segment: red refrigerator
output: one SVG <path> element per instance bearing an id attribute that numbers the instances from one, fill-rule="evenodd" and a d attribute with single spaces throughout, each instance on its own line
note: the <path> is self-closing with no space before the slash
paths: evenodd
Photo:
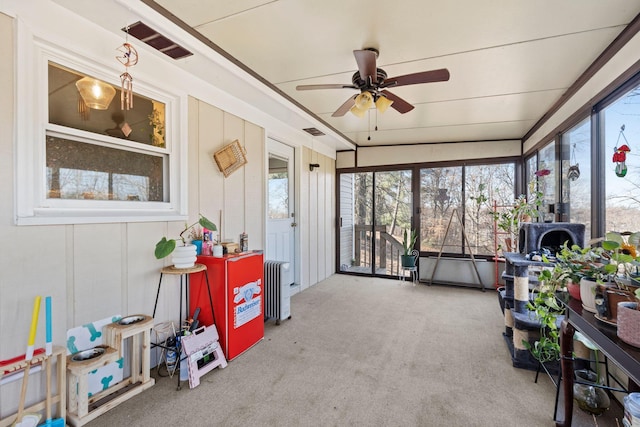
<path id="1" fill-rule="evenodd" d="M 197 307 L 201 309 L 198 319 L 201 326 L 215 324 L 220 338 L 220 343 L 227 360 L 232 360 L 264 338 L 264 272 L 263 253 L 258 251 L 228 255 L 221 258 L 209 256 L 198 256 L 198 263 L 206 265 L 213 304 L 213 316 L 211 311 L 204 273 L 192 274 L 190 280 L 190 295 L 189 300 L 190 312 L 192 315 Z"/>

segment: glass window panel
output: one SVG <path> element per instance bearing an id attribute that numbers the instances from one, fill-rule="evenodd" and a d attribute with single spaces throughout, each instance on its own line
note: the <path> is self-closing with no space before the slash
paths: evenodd
<path id="1" fill-rule="evenodd" d="M 128 151 L 66 139 L 48 135 L 46 147 L 47 197 L 61 199 L 91 199 L 137 201 L 163 201 L 164 185 L 163 165 L 166 156 L 154 155 Z"/>
<path id="2" fill-rule="evenodd" d="M 555 142 L 552 141 L 539 151 L 538 156 L 538 166 L 537 170 L 539 174 L 537 177 L 537 190 L 543 195 L 543 204 L 539 212 L 539 221 L 553 222 L 555 218 L 554 210 L 556 197 L 555 178 Z"/>
<path id="3" fill-rule="evenodd" d="M 353 222 L 354 226 L 353 249 L 353 259 L 350 271 L 372 273 L 373 233 L 372 235 L 373 215 L 373 173 L 369 172 L 353 173 L 353 190 L 354 194 L 353 209 Z"/>
<path id="4" fill-rule="evenodd" d="M 270 155 L 269 160 L 268 188 L 268 215 L 270 219 L 284 219 L 289 218 L 289 191 L 288 164 L 287 160 L 278 158 Z"/>
<path id="5" fill-rule="evenodd" d="M 504 164 L 469 166 L 465 166 L 465 230 L 473 255 L 493 255 L 495 251 L 495 245 L 493 219 L 494 202 L 497 207 L 510 205 L 513 201 L 515 169 L 515 163 Z M 467 251 L 465 242 L 465 252 Z"/>
<path id="6" fill-rule="evenodd" d="M 604 133 L 605 151 L 605 186 L 606 198 L 605 231 L 640 231 L 640 200 L 637 196 L 640 190 L 640 147 L 637 143 L 640 139 L 640 87 L 635 87 L 615 102 L 603 110 L 601 117 Z M 631 151 L 626 153 L 626 162 L 617 164 L 613 161 L 613 152 L 624 145 L 630 146 Z"/>
<path id="7" fill-rule="evenodd" d="M 590 119 L 586 119 L 563 134 L 562 139 L 562 212 L 561 221 L 586 224 L 585 241 L 590 240 L 591 220 L 591 133 Z"/>
<path id="8" fill-rule="evenodd" d="M 460 254 L 462 249 L 461 223 L 456 218 L 452 222 L 447 234 L 447 228 L 455 209 L 462 219 L 463 206 L 462 195 L 462 167 L 446 167 L 440 168 L 421 169 L 420 174 L 420 247 L 420 251 L 428 251 L 439 252 L 442 246 L 442 252 Z"/>
<path id="9" fill-rule="evenodd" d="M 375 172 L 375 215 L 376 273 L 380 274 L 395 275 L 399 274 L 400 257 L 403 253 L 402 243 L 404 230 L 411 230 L 411 219 L 412 215 L 411 202 L 411 171 L 406 169 L 401 171 Z"/>
<path id="10" fill-rule="evenodd" d="M 529 183 L 535 180 L 536 178 L 535 174 L 538 169 L 537 163 L 538 159 L 537 153 L 526 159 L 525 164 L 525 184 Z M 527 185 L 526 192 L 527 197 L 531 196 L 529 187 Z"/>
<path id="11" fill-rule="evenodd" d="M 77 88 L 76 83 L 85 77 L 84 75 L 53 63 L 49 63 L 48 72 L 48 80 L 49 90 L 48 107 L 49 123 L 99 134 L 137 142 L 158 147 L 165 148 L 165 104 L 137 94 L 133 93 L 133 102 L 134 108 L 129 110 L 122 110 L 120 100 L 120 88 L 92 78 L 116 91 L 113 98 L 106 109 L 89 108 Z"/>

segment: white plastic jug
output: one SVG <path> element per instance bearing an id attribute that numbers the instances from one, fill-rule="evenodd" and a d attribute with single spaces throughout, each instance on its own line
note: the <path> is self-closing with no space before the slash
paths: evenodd
<path id="1" fill-rule="evenodd" d="M 640 427 L 640 393 L 631 393 L 623 398 L 624 404 L 624 412 L 623 425 L 626 427 Z"/>

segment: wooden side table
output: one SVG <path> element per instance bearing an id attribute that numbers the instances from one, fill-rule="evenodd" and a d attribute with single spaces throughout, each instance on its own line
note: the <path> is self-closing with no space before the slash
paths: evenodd
<path id="1" fill-rule="evenodd" d="M 206 265 L 196 263 L 193 267 L 187 268 L 176 268 L 173 266 L 161 268 L 160 277 L 158 285 L 155 303 L 152 317 L 155 318 L 156 311 L 161 287 L 162 280 L 164 275 L 179 275 L 180 277 L 179 319 L 179 322 L 184 322 L 182 309 L 183 307 L 183 291 L 185 296 L 185 310 L 188 316 L 189 308 L 189 275 L 193 273 L 204 272 L 205 278 L 205 285 L 207 288 L 211 313 L 213 313 L 213 303 L 208 275 L 207 269 Z M 178 384 L 177 389 L 181 390 L 180 377 L 178 374 Z M 182 323 L 180 323 L 177 330 L 181 330 Z M 152 346 L 163 346 L 156 343 Z"/>
<path id="2" fill-rule="evenodd" d="M 189 276 L 191 273 L 204 272 L 211 311 L 213 312 L 213 304 L 210 287 L 207 271 L 207 267 L 205 265 L 196 263 L 193 267 L 187 268 L 175 268 L 174 266 L 166 267 L 161 269 L 155 302 L 152 317 L 155 318 L 156 311 L 161 287 L 162 280 L 164 275 L 180 275 L 180 291 L 179 314 L 179 322 L 183 321 L 182 315 L 183 301 L 183 291 L 185 296 L 186 311 L 188 315 L 189 299 L 188 295 L 189 285 Z"/>

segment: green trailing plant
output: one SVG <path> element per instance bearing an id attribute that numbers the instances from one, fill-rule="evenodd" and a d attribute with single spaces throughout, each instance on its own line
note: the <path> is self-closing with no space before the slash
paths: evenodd
<path id="1" fill-rule="evenodd" d="M 402 244 L 404 253 L 403 254 L 407 256 L 411 255 L 411 253 L 415 245 L 417 238 L 416 230 L 412 229 L 409 233 L 407 229 L 404 229 L 403 234 L 403 240 Z"/>
<path id="2" fill-rule="evenodd" d="M 559 341 L 560 333 L 557 323 L 558 316 L 564 313 L 565 307 L 560 302 L 558 298 L 558 292 L 564 290 L 566 282 L 571 277 L 571 273 L 567 268 L 560 264 L 554 264 L 552 268 L 544 268 L 539 275 L 539 286 L 534 292 L 533 297 L 528 303 L 527 307 L 533 313 L 540 324 L 540 338 L 532 344 L 528 340 L 523 340 L 524 347 L 529 350 L 536 359 L 541 363 L 558 360 L 560 355 L 560 346 Z M 549 262 L 545 257 L 544 262 Z"/>
<path id="3" fill-rule="evenodd" d="M 201 214 L 199 214 L 199 220 L 191 225 L 185 222 L 185 227 L 179 235 L 179 239 L 168 239 L 164 236 L 156 245 L 154 253 L 157 259 L 161 259 L 171 254 L 175 249 L 177 240 L 181 240 L 182 244 L 186 246 L 186 240 L 185 233 L 194 227 L 199 224 L 202 227 L 212 231 L 217 231 L 215 224 Z"/>

